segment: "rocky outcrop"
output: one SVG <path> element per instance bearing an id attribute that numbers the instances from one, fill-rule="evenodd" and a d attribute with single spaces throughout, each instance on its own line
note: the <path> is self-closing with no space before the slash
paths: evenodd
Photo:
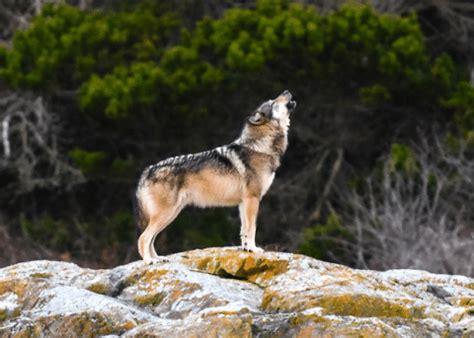
<path id="1" fill-rule="evenodd" d="M 294 254 L 268 252 L 260 254 L 243 252 L 234 248 L 212 248 L 186 252 L 166 257 L 168 261 L 148 266 L 138 261 L 109 270 L 85 269 L 71 263 L 47 261 L 36 261 L 18 264 L 0 270 L 0 337 L 68 337 L 106 335 L 130 337 L 242 337 L 335 336 L 390 337 L 447 336 L 474 337 L 474 279 L 461 276 L 438 275 L 415 270 L 394 270 L 383 272 L 356 270 Z"/>

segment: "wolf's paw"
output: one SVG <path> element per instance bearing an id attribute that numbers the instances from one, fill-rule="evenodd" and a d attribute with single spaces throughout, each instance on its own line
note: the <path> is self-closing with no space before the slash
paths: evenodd
<path id="1" fill-rule="evenodd" d="M 242 247 L 244 251 L 246 251 L 256 253 L 263 253 L 264 251 L 265 250 L 261 248 L 254 245 L 245 245 Z"/>
<path id="2" fill-rule="evenodd" d="M 143 260 L 145 264 L 150 265 L 164 263 L 168 263 L 169 261 L 170 260 L 166 257 L 156 257 L 152 258 L 144 258 Z"/>

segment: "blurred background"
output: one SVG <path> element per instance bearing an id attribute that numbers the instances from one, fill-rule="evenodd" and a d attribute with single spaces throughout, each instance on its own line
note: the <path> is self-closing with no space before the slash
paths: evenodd
<path id="1" fill-rule="evenodd" d="M 140 173 L 146 166 L 169 156 L 201 151 L 233 141 L 239 134 L 246 115 L 259 104 L 289 88 L 299 104 L 292 118 L 289 147 L 271 190 L 263 200 L 258 222 L 257 243 L 269 250 L 291 251 L 355 267 L 372 269 L 413 268 L 452 274 L 474 275 L 474 2 L 467 0 L 292 1 L 278 0 L 245 1 L 189 0 L 124 1 L 100 0 L 0 0 L 0 267 L 31 259 L 62 259 L 93 267 L 108 267 L 138 259 L 131 199 Z M 196 248 L 239 244 L 238 209 L 188 209 L 158 237 L 156 244 L 159 255 Z"/>

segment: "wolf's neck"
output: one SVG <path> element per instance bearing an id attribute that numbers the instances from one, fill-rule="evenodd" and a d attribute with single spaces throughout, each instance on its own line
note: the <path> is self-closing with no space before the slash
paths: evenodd
<path id="1" fill-rule="evenodd" d="M 241 135 L 235 142 L 236 143 L 241 145 L 256 152 L 265 154 L 274 157 L 279 160 L 279 159 L 285 152 L 287 148 L 288 143 L 287 134 L 284 130 L 280 130 L 276 132 L 271 133 L 267 135 L 253 134 L 246 125 Z"/>

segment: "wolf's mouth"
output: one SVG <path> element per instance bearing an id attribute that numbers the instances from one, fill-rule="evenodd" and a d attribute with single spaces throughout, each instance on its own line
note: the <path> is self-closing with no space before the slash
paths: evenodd
<path id="1" fill-rule="evenodd" d="M 296 101 L 292 100 L 288 102 L 287 105 L 287 109 L 290 111 L 294 110 L 296 106 Z"/>

